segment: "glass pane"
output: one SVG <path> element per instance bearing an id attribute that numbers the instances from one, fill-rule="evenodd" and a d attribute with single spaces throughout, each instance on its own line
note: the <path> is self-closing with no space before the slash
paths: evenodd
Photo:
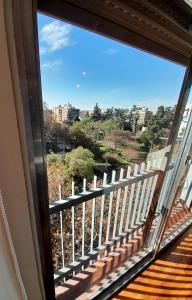
<path id="1" fill-rule="evenodd" d="M 157 182 L 157 170 L 163 162 L 165 155 L 169 150 L 166 146 L 173 120 L 180 88 L 184 73 L 184 68 L 110 39 L 77 27 L 39 14 L 38 19 L 41 71 L 44 112 L 45 138 L 47 154 L 47 167 L 50 209 L 51 234 L 56 293 L 79 295 L 84 292 L 84 299 L 91 293 L 101 289 L 112 279 L 117 278 L 123 270 L 127 270 L 150 252 L 150 248 L 144 248 L 146 222 L 152 199 L 155 194 Z M 175 157 L 178 151 L 175 147 Z"/>
<path id="2" fill-rule="evenodd" d="M 191 128 L 192 122 L 192 118 L 191 93 L 190 95 L 183 116 L 178 135 L 177 139 L 169 165 L 161 192 L 156 211 L 155 216 L 152 227 L 153 229 L 151 233 L 150 240 L 151 247 L 155 246 L 154 245 L 155 241 L 158 243 L 159 238 L 158 234 L 164 227 L 164 232 L 162 244 L 163 245 L 165 241 L 165 238 L 171 238 L 171 234 L 179 229 L 182 224 L 190 218 L 191 214 L 190 210 L 191 200 L 191 176 L 190 178 L 191 170 L 191 141 L 190 134 L 192 133 Z M 168 211 L 170 211 L 170 215 L 165 228 L 162 222 L 164 215 Z M 158 152 L 159 158 L 161 162 L 162 159 L 162 152 Z M 170 190 L 170 186 L 172 186 L 172 190 Z M 170 192 L 173 193 L 174 190 L 174 194 L 171 195 Z M 173 204 L 171 206 L 172 200 Z M 182 164 L 180 165 L 181 160 Z"/>

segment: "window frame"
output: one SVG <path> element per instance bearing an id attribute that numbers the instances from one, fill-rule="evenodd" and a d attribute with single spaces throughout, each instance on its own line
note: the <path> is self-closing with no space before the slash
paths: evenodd
<path id="1" fill-rule="evenodd" d="M 46 154 L 44 144 L 43 115 L 43 108 L 41 86 L 40 65 L 38 39 L 37 20 L 37 15 L 38 11 L 52 16 L 114 39 L 124 43 L 141 49 L 173 61 L 188 67 L 185 77 L 191 75 L 191 65 L 189 68 L 189 60 L 169 49 L 142 36 L 132 32 L 132 31 L 110 21 L 105 19 L 98 15 L 94 15 L 80 7 L 63 1 L 57 0 L 53 1 L 49 0 L 45 1 L 19 0 L 13 2 L 12 6 L 16 55 L 19 73 L 20 87 L 22 98 L 22 106 L 25 118 L 22 121 L 25 128 L 25 136 L 27 143 L 28 159 L 30 167 L 30 173 L 31 185 L 35 210 L 36 230 L 37 230 L 44 287 L 46 299 L 54 299 L 55 295 L 54 290 L 53 272 L 51 246 L 48 199 L 48 188 L 46 166 Z M 186 80 L 184 79 L 183 86 L 179 102 L 176 111 L 174 125 L 177 124 L 177 129 L 181 115 L 185 107 L 186 99 L 183 94 L 187 88 Z M 175 139 L 175 133 L 173 128 L 169 142 L 172 143 Z"/>

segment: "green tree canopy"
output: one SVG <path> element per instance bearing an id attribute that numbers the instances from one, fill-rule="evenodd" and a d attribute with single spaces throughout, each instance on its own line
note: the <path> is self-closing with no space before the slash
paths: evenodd
<path id="1" fill-rule="evenodd" d="M 101 118 L 103 118 L 101 109 L 98 104 L 97 102 L 94 108 L 93 112 L 91 116 L 94 121 L 98 121 L 103 119 Z"/>
<path id="2" fill-rule="evenodd" d="M 93 179 L 95 163 L 93 153 L 87 149 L 82 148 L 84 147 L 79 147 L 69 152 L 71 153 L 66 154 L 64 162 L 65 162 L 65 166 L 64 167 L 67 178 L 70 180 L 74 179 L 77 182 L 82 182 L 82 179 L 85 178 L 89 181 Z"/>
<path id="3" fill-rule="evenodd" d="M 168 138 L 172 124 L 175 110 L 175 107 L 169 107 L 159 106 L 156 113 L 152 115 L 147 124 L 147 127 L 145 131 L 141 133 L 140 138 L 139 136 L 138 141 L 142 144 L 144 148 L 147 152 L 151 149 L 160 149 L 162 146 L 161 138 Z"/>
<path id="4" fill-rule="evenodd" d="M 117 129 L 119 128 L 118 124 L 114 119 L 110 118 L 102 122 L 101 127 L 105 135 L 106 135 L 110 134 L 112 130 Z"/>

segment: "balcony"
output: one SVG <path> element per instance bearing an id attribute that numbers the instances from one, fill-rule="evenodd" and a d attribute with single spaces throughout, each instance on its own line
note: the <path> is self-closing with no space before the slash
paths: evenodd
<path id="1" fill-rule="evenodd" d="M 134 267 L 142 266 L 153 255 L 150 247 L 146 245 L 147 234 L 149 230 L 149 238 L 152 239 L 157 227 L 159 218 L 163 211 L 163 205 L 166 191 L 173 173 L 174 167 L 174 162 L 170 163 L 166 170 L 166 178 L 159 198 L 154 208 L 154 200 L 157 189 L 158 181 L 161 175 L 162 158 L 152 163 L 137 165 L 120 170 L 119 175 L 114 171 L 109 175 L 104 173 L 102 182 L 95 177 L 92 185 L 88 189 L 85 178 L 83 181 L 82 192 L 75 195 L 75 185 L 72 181 L 71 196 L 67 198 L 63 198 L 62 186 L 58 187 L 59 200 L 50 203 L 49 209 L 51 225 L 52 246 L 56 299 L 91 299 L 99 295 L 106 289 L 126 274 L 135 275 Z M 175 200 L 167 226 L 164 232 L 164 236 L 161 244 L 161 248 L 165 247 L 178 233 L 182 229 L 183 223 L 185 227 L 191 220 L 191 214 L 185 204 L 178 197 Z M 151 208 L 155 213 L 150 229 L 149 228 L 150 214 Z"/>

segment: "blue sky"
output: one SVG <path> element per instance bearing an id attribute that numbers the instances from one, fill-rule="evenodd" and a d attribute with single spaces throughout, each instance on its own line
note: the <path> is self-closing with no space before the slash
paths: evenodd
<path id="1" fill-rule="evenodd" d="M 38 19 L 39 39 L 43 101 L 47 102 L 50 107 L 69 102 L 73 105 L 81 109 L 92 109 L 96 102 L 103 108 L 114 106 L 115 107 L 131 107 L 134 103 L 138 106 L 146 106 L 154 110 L 159 105 L 171 106 L 176 104 L 185 70 L 184 68 L 180 66 L 112 40 L 80 28 L 56 20 L 39 14 Z"/>

